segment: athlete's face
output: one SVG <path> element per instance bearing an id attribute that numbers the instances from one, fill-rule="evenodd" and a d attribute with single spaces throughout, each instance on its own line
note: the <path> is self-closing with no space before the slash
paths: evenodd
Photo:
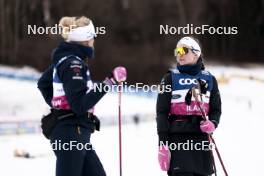
<path id="1" fill-rule="evenodd" d="M 196 63 L 198 59 L 198 56 L 194 53 L 190 50 L 192 49 L 188 49 L 188 52 L 182 55 L 181 54 L 177 54 L 176 59 L 178 64 L 181 65 L 191 65 Z M 188 46 L 182 45 L 178 45 L 178 47 L 184 47 L 189 48 Z"/>

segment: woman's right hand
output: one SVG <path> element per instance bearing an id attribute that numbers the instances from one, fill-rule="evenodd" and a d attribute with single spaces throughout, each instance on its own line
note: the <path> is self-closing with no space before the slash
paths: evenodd
<path id="1" fill-rule="evenodd" d="M 170 166 L 170 162 L 171 156 L 169 149 L 169 147 L 167 146 L 160 146 L 159 148 L 158 157 L 159 163 L 162 171 L 168 171 Z"/>

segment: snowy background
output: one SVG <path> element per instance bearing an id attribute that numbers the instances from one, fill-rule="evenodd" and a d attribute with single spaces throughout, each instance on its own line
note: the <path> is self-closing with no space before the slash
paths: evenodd
<path id="1" fill-rule="evenodd" d="M 17 69 L 3 66 L 0 66 L 0 176 L 14 176 L 18 175 L 33 176 L 51 176 L 55 175 L 55 157 L 53 154 L 48 141 L 39 133 L 34 133 L 39 130 L 36 126 L 39 122 L 42 115 L 48 113 L 48 108 L 37 89 L 36 80 L 40 74 L 30 68 Z M 264 96 L 264 71 L 263 67 L 256 67 L 244 68 L 220 66 L 209 66 L 208 69 L 218 78 L 220 91 L 222 96 L 223 110 L 220 124 L 214 135 L 217 144 L 225 164 L 230 176 L 262 176 L 264 173 L 262 166 L 264 162 L 264 155 L 263 148 L 264 142 L 263 138 L 264 130 L 263 126 L 264 122 L 263 114 L 264 114 L 263 102 Z M 157 139 L 155 119 L 155 110 L 156 96 L 151 96 L 125 94 L 122 98 L 122 112 L 124 117 L 123 134 L 123 176 L 165 176 L 167 173 L 160 171 L 157 159 Z M 108 176 L 115 176 L 119 175 L 118 151 L 118 128 L 116 124 L 117 116 L 117 103 L 118 97 L 116 93 L 106 95 L 97 105 L 95 113 L 102 119 L 102 128 L 100 133 L 96 132 L 92 137 L 92 142 L 103 164 Z M 14 157 L 14 149 L 24 150 L 37 157 L 29 159 Z M 142 121 L 138 126 L 132 123 L 132 117 L 137 114 Z M 224 175 L 218 162 L 217 165 L 219 176 Z M 25 132 L 35 132 L 25 134 Z"/>

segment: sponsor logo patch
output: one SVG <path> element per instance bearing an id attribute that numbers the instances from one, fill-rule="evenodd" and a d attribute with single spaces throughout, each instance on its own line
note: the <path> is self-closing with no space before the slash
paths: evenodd
<path id="1" fill-rule="evenodd" d="M 172 95 L 172 99 L 178 99 L 182 97 L 180 94 L 174 94 L 176 95 Z"/>
<path id="2" fill-rule="evenodd" d="M 70 62 L 73 64 L 81 65 L 80 64 L 82 63 L 78 60 L 74 60 Z"/>
<path id="3" fill-rule="evenodd" d="M 83 80 L 83 77 L 81 76 L 73 76 L 72 79 L 79 80 Z"/>

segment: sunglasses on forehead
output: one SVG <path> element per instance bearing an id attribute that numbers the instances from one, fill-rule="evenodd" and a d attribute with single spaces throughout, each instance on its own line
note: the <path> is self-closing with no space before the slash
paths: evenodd
<path id="1" fill-rule="evenodd" d="M 174 55 L 177 56 L 182 56 L 186 54 L 188 54 L 189 50 L 191 50 L 195 55 L 195 51 L 199 51 L 198 50 L 189 48 L 187 47 L 176 47 L 178 48 L 174 49 Z"/>

